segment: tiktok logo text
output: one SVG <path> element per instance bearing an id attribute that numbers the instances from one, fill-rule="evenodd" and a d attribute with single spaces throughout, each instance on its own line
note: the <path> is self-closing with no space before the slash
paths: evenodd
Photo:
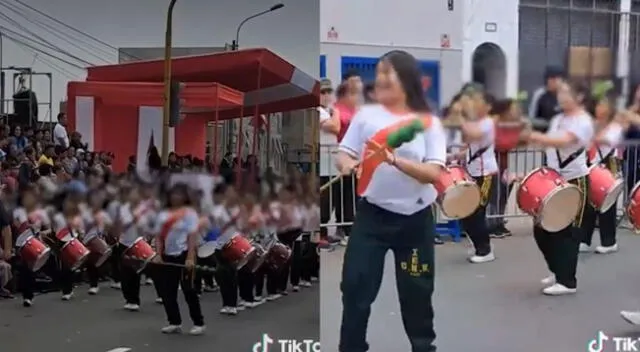
<path id="1" fill-rule="evenodd" d="M 319 352 L 321 351 L 319 342 L 309 339 L 300 340 L 290 339 L 279 339 L 275 340 L 265 333 L 259 342 L 255 343 L 252 350 L 254 352 Z"/>
<path id="2" fill-rule="evenodd" d="M 640 352 L 640 339 L 636 338 L 626 337 L 611 337 L 607 335 L 601 331 L 599 331 L 597 337 L 589 342 L 587 346 L 589 352 L 603 352 L 605 349 L 605 341 L 611 341 L 614 346 L 614 352 Z"/>

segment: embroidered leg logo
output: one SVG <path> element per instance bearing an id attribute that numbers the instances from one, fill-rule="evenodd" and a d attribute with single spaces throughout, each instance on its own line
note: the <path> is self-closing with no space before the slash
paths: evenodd
<path id="1" fill-rule="evenodd" d="M 429 273 L 430 269 L 428 264 L 420 262 L 419 254 L 417 249 L 412 249 L 412 254 L 409 262 L 404 261 L 400 263 L 402 271 L 408 272 L 410 276 L 418 277 L 425 273 Z"/>

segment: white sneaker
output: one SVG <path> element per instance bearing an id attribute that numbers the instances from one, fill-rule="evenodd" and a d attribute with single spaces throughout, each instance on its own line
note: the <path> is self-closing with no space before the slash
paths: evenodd
<path id="1" fill-rule="evenodd" d="M 576 288 L 569 288 L 561 284 L 557 283 L 544 289 L 542 290 L 543 294 L 553 296 L 558 296 L 563 295 L 574 294 L 578 291 L 577 290 Z"/>
<path id="2" fill-rule="evenodd" d="M 317 277 L 311 277 L 311 282 L 315 282 L 319 281 L 319 278 Z"/>
<path id="3" fill-rule="evenodd" d="M 223 307 L 220 311 L 221 314 L 230 315 L 237 315 L 238 313 L 237 309 L 234 307 Z"/>
<path id="4" fill-rule="evenodd" d="M 254 308 L 260 305 L 260 303 L 253 301 L 255 302 L 243 302 L 242 305 L 247 308 Z"/>
<path id="5" fill-rule="evenodd" d="M 300 284 L 302 287 L 312 287 L 312 286 L 311 282 L 307 281 L 301 281 Z"/>
<path id="6" fill-rule="evenodd" d="M 138 311 L 140 310 L 140 306 L 137 304 L 129 304 L 129 303 L 124 305 L 124 309 L 130 311 Z"/>
<path id="7" fill-rule="evenodd" d="M 623 318 L 624 319 L 628 322 L 634 325 L 640 325 L 640 311 L 621 311 L 620 313 Z"/>
<path id="8" fill-rule="evenodd" d="M 161 331 L 162 333 L 167 334 L 178 334 L 182 332 L 182 329 L 180 325 L 169 325 L 167 326 L 162 328 Z"/>
<path id="9" fill-rule="evenodd" d="M 615 252 L 617 252 L 619 248 L 617 243 L 611 246 L 597 246 L 595 250 L 597 252 L 595 253 L 603 254 L 607 254 Z"/>
<path id="10" fill-rule="evenodd" d="M 348 237 L 343 237 L 340 241 L 340 245 L 346 247 L 348 244 Z"/>
<path id="11" fill-rule="evenodd" d="M 148 285 L 153 285 L 153 280 L 150 278 L 146 278 L 146 280 L 144 282 L 145 285 L 150 286 Z"/>
<path id="12" fill-rule="evenodd" d="M 546 277 L 541 280 L 541 283 L 546 286 L 550 286 L 556 283 L 556 278 L 554 274 L 552 274 Z"/>
<path id="13" fill-rule="evenodd" d="M 486 255 L 482 256 L 476 255 L 471 256 L 469 259 L 470 262 L 476 264 L 490 262 L 495 260 L 496 259 L 493 251 L 492 251 Z"/>
<path id="14" fill-rule="evenodd" d="M 584 243 L 580 243 L 579 250 L 579 252 L 584 253 L 592 252 L 593 250 L 592 246 L 590 246 Z"/>
<path id="15" fill-rule="evenodd" d="M 159 304 L 163 304 L 163 299 L 159 297 L 155 299 L 155 303 Z"/>
<path id="16" fill-rule="evenodd" d="M 273 295 L 268 295 L 266 299 L 268 300 L 266 301 L 274 301 L 282 297 L 282 295 L 280 294 L 271 294 Z"/>
<path id="17" fill-rule="evenodd" d="M 298 292 L 300 290 L 300 286 L 296 286 L 298 285 L 292 287 L 293 292 Z"/>
<path id="18" fill-rule="evenodd" d="M 71 293 L 62 295 L 61 299 L 64 301 L 68 301 L 72 299 L 74 295 L 73 292 Z"/>
<path id="19" fill-rule="evenodd" d="M 23 302 L 23 307 L 31 307 L 33 304 L 32 300 L 28 299 L 24 299 Z"/>
<path id="20" fill-rule="evenodd" d="M 189 335 L 196 336 L 203 335 L 206 329 L 206 327 L 204 326 L 194 326 L 190 329 L 189 334 Z"/>
<path id="21" fill-rule="evenodd" d="M 121 288 L 121 283 L 117 282 L 112 282 L 110 285 L 111 288 L 114 289 L 120 290 Z"/>
<path id="22" fill-rule="evenodd" d="M 90 295 L 94 295 L 98 294 L 99 290 L 99 288 L 97 287 L 91 287 L 90 289 L 89 287 L 88 294 Z"/>
<path id="23" fill-rule="evenodd" d="M 242 303 L 239 302 L 237 307 L 234 308 L 238 311 L 238 312 L 246 310 L 246 307 L 244 302 Z"/>

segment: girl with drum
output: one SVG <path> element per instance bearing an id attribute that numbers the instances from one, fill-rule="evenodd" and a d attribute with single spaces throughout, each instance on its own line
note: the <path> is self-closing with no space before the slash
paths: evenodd
<path id="1" fill-rule="evenodd" d="M 296 241 L 300 238 L 302 230 L 302 215 L 298 201 L 298 193 L 295 185 L 290 184 L 281 189 L 279 196 L 282 211 L 280 227 L 278 231 L 278 237 L 279 241 L 288 247 L 293 249 Z M 292 265 L 292 259 L 290 257 L 278 273 L 278 294 L 282 295 L 286 295 L 290 277 Z"/>
<path id="2" fill-rule="evenodd" d="M 250 239 L 254 243 L 259 242 L 260 229 L 263 227 L 263 219 L 260 205 L 252 194 L 248 193 L 243 196 L 242 212 L 243 214 L 239 225 L 241 232 Z M 238 270 L 238 287 L 240 300 L 239 305 L 249 308 L 253 308 L 258 306 L 265 302 L 260 300 L 256 300 L 254 295 L 255 281 L 255 277 L 250 265 L 246 265 Z"/>
<path id="3" fill-rule="evenodd" d="M 369 348 L 366 339 L 368 322 L 372 305 L 378 293 L 383 276 L 386 254 L 390 249 L 394 252 L 397 286 L 403 321 L 413 351 L 433 351 L 435 336 L 433 324 L 434 252 L 435 219 L 432 210 L 438 193 L 432 184 L 440 179 L 446 160 L 446 135 L 439 118 L 430 115 L 430 110 L 424 98 L 421 80 L 422 74 L 416 59 L 405 51 L 391 51 L 381 58 L 376 69 L 376 97 L 379 104 L 362 107 L 353 119 L 350 127 L 340 145 L 336 159 L 338 169 L 345 175 L 351 175 L 363 157 L 363 146 L 373 153 L 382 152 L 381 162 L 365 163 L 362 167 L 359 185 L 363 190 L 344 259 L 342 275 L 343 312 L 339 346 L 341 351 L 365 351 Z M 426 128 L 409 141 L 394 150 L 380 149 L 368 141 L 384 133 L 396 130 L 408 120 L 422 117 Z M 363 178 L 371 173 L 371 178 Z"/>
<path id="4" fill-rule="evenodd" d="M 96 237 L 100 240 L 104 240 L 106 234 L 113 225 L 113 220 L 105 209 L 106 195 L 103 190 L 94 190 L 87 196 L 88 206 L 83 215 L 87 232 L 84 241 L 86 243 Z M 99 268 L 103 263 L 103 259 L 97 256 L 104 255 L 112 255 L 110 248 L 108 253 L 93 253 L 95 259 L 88 262 L 86 268 L 90 286 L 88 292 L 91 295 L 96 295 L 99 291 L 99 280 L 101 276 Z"/>
<path id="5" fill-rule="evenodd" d="M 598 222 L 600 237 L 600 245 L 595 248 L 595 253 L 606 254 L 618 251 L 618 245 L 616 240 L 617 216 L 617 199 L 623 190 L 624 182 L 621 178 L 616 180 L 620 170 L 616 147 L 622 140 L 622 131 L 616 133 L 616 128 L 609 128 L 615 113 L 615 108 L 610 104 L 615 102 L 614 97 L 598 97 L 597 101 L 592 106 L 591 113 L 595 119 L 596 139 L 587 154 L 589 164 L 592 168 L 592 174 L 597 177 L 600 170 L 609 170 L 604 175 L 616 182 L 606 189 L 609 195 L 604 195 L 604 206 L 610 207 L 602 213 L 599 209 L 594 209 L 588 213 L 593 216 L 585 217 L 583 238 L 580 244 L 580 252 L 592 252 L 592 239 L 596 224 Z M 596 206 L 595 199 L 591 199 L 590 206 Z M 594 178 L 593 182 L 601 182 Z"/>
<path id="6" fill-rule="evenodd" d="M 38 197 L 37 188 L 31 185 L 24 188 L 18 200 L 18 206 L 13 212 L 13 228 L 18 229 L 16 243 L 16 247 L 22 247 L 29 236 L 34 236 L 45 243 L 52 244 L 51 240 L 47 240 L 51 234 L 51 226 L 49 217 L 45 210 L 38 204 Z M 25 259 L 19 256 L 18 275 L 20 289 L 22 294 L 24 307 L 32 307 L 34 295 L 36 274 L 33 269 L 28 266 Z M 63 275 L 57 275 L 59 270 L 55 258 L 48 258 L 47 262 L 42 265 L 42 270 L 55 279 L 62 279 L 59 283 L 65 290 L 65 292 L 70 292 L 69 283 L 64 280 L 69 278 Z"/>
<path id="7" fill-rule="evenodd" d="M 155 234 L 152 232 L 155 230 L 155 226 L 154 222 L 161 207 L 161 204 L 157 197 L 154 185 L 151 183 L 139 179 L 138 186 L 141 199 L 138 211 L 138 213 L 144 213 L 146 220 L 143 227 L 141 230 L 144 238 L 154 247 L 155 245 Z M 143 272 L 145 285 L 153 285 L 157 296 L 155 302 L 161 304 L 162 300 L 159 287 L 160 284 L 156 268 L 152 266 L 147 266 Z"/>
<path id="8" fill-rule="evenodd" d="M 194 273 L 198 241 L 199 217 L 190 200 L 188 188 L 185 184 L 175 184 L 168 192 L 167 210 L 160 212 L 157 219 L 156 234 L 157 250 L 159 255 L 158 260 L 166 263 L 184 265 L 184 269 L 177 266 L 167 266 L 163 268 L 161 280 L 162 284 L 161 291 L 165 311 L 169 325 L 163 328 L 162 333 L 180 333 L 182 321 L 177 300 L 178 290 L 180 286 L 188 306 L 193 326 L 189 332 L 192 336 L 204 334 L 205 328 L 199 297 L 194 286 Z"/>
<path id="9" fill-rule="evenodd" d="M 475 248 L 475 254 L 468 259 L 472 263 L 486 263 L 496 259 L 490 241 L 490 235 L 486 217 L 486 210 L 488 202 L 496 191 L 499 181 L 498 177 L 499 171 L 494 149 L 495 137 L 496 133 L 494 120 L 489 116 L 494 100 L 492 96 L 485 92 L 472 92 L 472 117 L 463 122 L 461 126 L 463 140 L 467 145 L 466 159 L 467 171 L 474 179 L 480 190 L 481 195 L 480 204 L 472 214 L 461 221 L 463 229 L 469 236 Z"/>
<path id="10" fill-rule="evenodd" d="M 121 186 L 111 185 L 109 189 L 108 188 L 110 198 L 106 208 L 107 213 L 114 222 L 106 237 L 108 242 L 112 247 L 113 251 L 109 261 L 111 280 L 110 287 L 114 289 L 121 289 L 122 246 L 119 243 L 119 239 L 120 233 L 117 231 L 121 230 L 122 226 L 119 226 L 120 222 L 119 218 L 120 212 L 120 208 L 126 203 L 130 188 L 130 186 Z"/>
<path id="11" fill-rule="evenodd" d="M 230 315 L 237 315 L 238 311 L 245 307 L 238 307 L 238 292 L 237 273 L 235 267 L 228 261 L 224 257 L 222 253 L 222 247 L 231 240 L 238 231 L 236 223 L 240 210 L 239 211 L 238 197 L 233 187 L 224 184 L 220 184 L 215 187 L 213 194 L 214 205 L 209 216 L 211 220 L 212 226 L 220 229 L 220 235 L 217 240 L 218 248 L 214 254 L 217 269 L 215 273 L 215 277 L 219 287 L 223 306 L 220 311 L 221 314 Z"/>
<path id="12" fill-rule="evenodd" d="M 557 231 L 551 232 L 540 226 L 540 222 L 547 219 L 539 219 L 534 226 L 534 238 L 546 262 L 551 275 L 541 281 L 546 286 L 542 292 L 546 295 L 560 295 L 573 294 L 577 292 L 576 272 L 580 240 L 583 238 L 583 230 L 585 214 L 590 208 L 587 203 L 589 169 L 587 165 L 586 149 L 590 146 L 594 136 L 594 130 L 592 118 L 584 107 L 589 91 L 583 85 L 563 83 L 558 92 L 558 98 L 562 112 L 553 118 L 546 133 L 533 132 L 528 136 L 529 143 L 545 147 L 547 166 L 559 174 L 567 182 L 578 188 L 579 192 L 571 193 L 571 196 L 578 194 L 577 210 L 571 224 Z M 561 201 L 554 203 L 558 208 L 545 210 L 545 216 L 574 216 L 573 209 L 567 209 L 567 203 L 571 206 L 575 205 L 575 201 L 572 197 L 569 203 Z M 554 202 L 548 201 L 550 207 Z M 563 192 L 557 192 L 560 196 Z"/>
<path id="13" fill-rule="evenodd" d="M 277 239 L 277 232 L 279 227 L 281 212 L 280 204 L 275 193 L 274 187 L 270 187 L 262 202 L 262 208 L 264 223 L 263 234 L 265 237 L 265 243 L 267 243 L 267 251 Z M 279 277 L 277 272 L 268 265 L 264 265 L 254 274 L 256 282 L 255 289 L 255 299 L 262 302 L 265 283 L 266 280 L 266 301 L 274 301 L 282 296 L 278 293 L 278 289 Z"/>

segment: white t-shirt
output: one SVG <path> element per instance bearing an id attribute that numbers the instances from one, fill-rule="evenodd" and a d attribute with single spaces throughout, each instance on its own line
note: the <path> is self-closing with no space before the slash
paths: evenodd
<path id="1" fill-rule="evenodd" d="M 375 169 L 370 183 L 362 196 L 366 197 L 367 201 L 387 210 L 401 214 L 408 215 L 418 212 L 434 202 L 437 197 L 437 192 L 432 184 L 422 184 L 391 165 L 381 164 Z M 399 116 L 393 114 L 379 104 L 373 104 L 361 108 L 354 117 L 340 145 L 340 150 L 360 159 L 366 142 L 380 130 L 405 119 L 410 119 L 418 117 L 414 114 Z M 446 161 L 446 135 L 439 118 L 434 116 L 430 127 L 418 135 L 411 141 L 404 144 L 395 150 L 397 156 L 419 162 L 433 163 L 444 166 Z"/>
<path id="2" fill-rule="evenodd" d="M 483 136 L 480 140 L 469 143 L 469 146 L 467 154 L 467 170 L 472 177 L 477 177 L 495 174 L 499 172 L 498 164 L 495 155 L 495 150 L 494 146 L 495 140 L 495 122 L 490 118 L 487 117 L 472 123 L 482 132 Z M 486 147 L 487 149 L 472 160 L 469 159 L 473 156 L 480 150 Z"/>
<path id="3" fill-rule="evenodd" d="M 54 145 L 58 146 L 59 145 L 64 146 L 62 147 L 68 148 L 70 143 L 66 128 L 62 125 L 59 123 L 57 123 L 54 128 L 53 133 Z"/>
<path id="4" fill-rule="evenodd" d="M 338 174 L 335 164 L 335 154 L 338 149 L 337 137 L 333 134 L 324 131 L 320 128 L 319 133 L 319 168 L 320 176 L 334 176 Z M 318 107 L 317 109 L 319 113 L 319 119 L 320 123 L 329 120 L 331 117 L 330 113 L 324 108 Z"/>
<path id="5" fill-rule="evenodd" d="M 559 172 L 566 180 L 572 180 L 586 175 L 590 172 L 587 163 L 586 150 L 590 145 L 594 136 L 594 126 L 591 116 L 585 112 L 577 116 L 566 117 L 562 114 L 556 115 L 550 122 L 547 135 L 559 137 L 566 133 L 571 133 L 576 136 L 577 142 L 566 147 L 558 149 L 554 148 L 546 148 L 547 166 L 552 168 Z M 574 160 L 567 164 L 564 168 L 560 168 L 560 162 L 566 160 L 574 153 L 581 149 L 585 149 Z M 558 159 L 558 154 L 560 157 L 560 161 Z"/>
<path id="6" fill-rule="evenodd" d="M 594 146 L 591 148 L 595 149 L 595 152 L 591 160 L 590 160 L 592 164 L 600 163 L 604 159 L 610 156 L 618 157 L 618 153 L 617 146 L 621 144 L 624 138 L 624 132 L 623 128 L 620 124 L 616 123 L 611 123 L 604 131 L 603 136 L 604 143 L 599 145 Z"/>

